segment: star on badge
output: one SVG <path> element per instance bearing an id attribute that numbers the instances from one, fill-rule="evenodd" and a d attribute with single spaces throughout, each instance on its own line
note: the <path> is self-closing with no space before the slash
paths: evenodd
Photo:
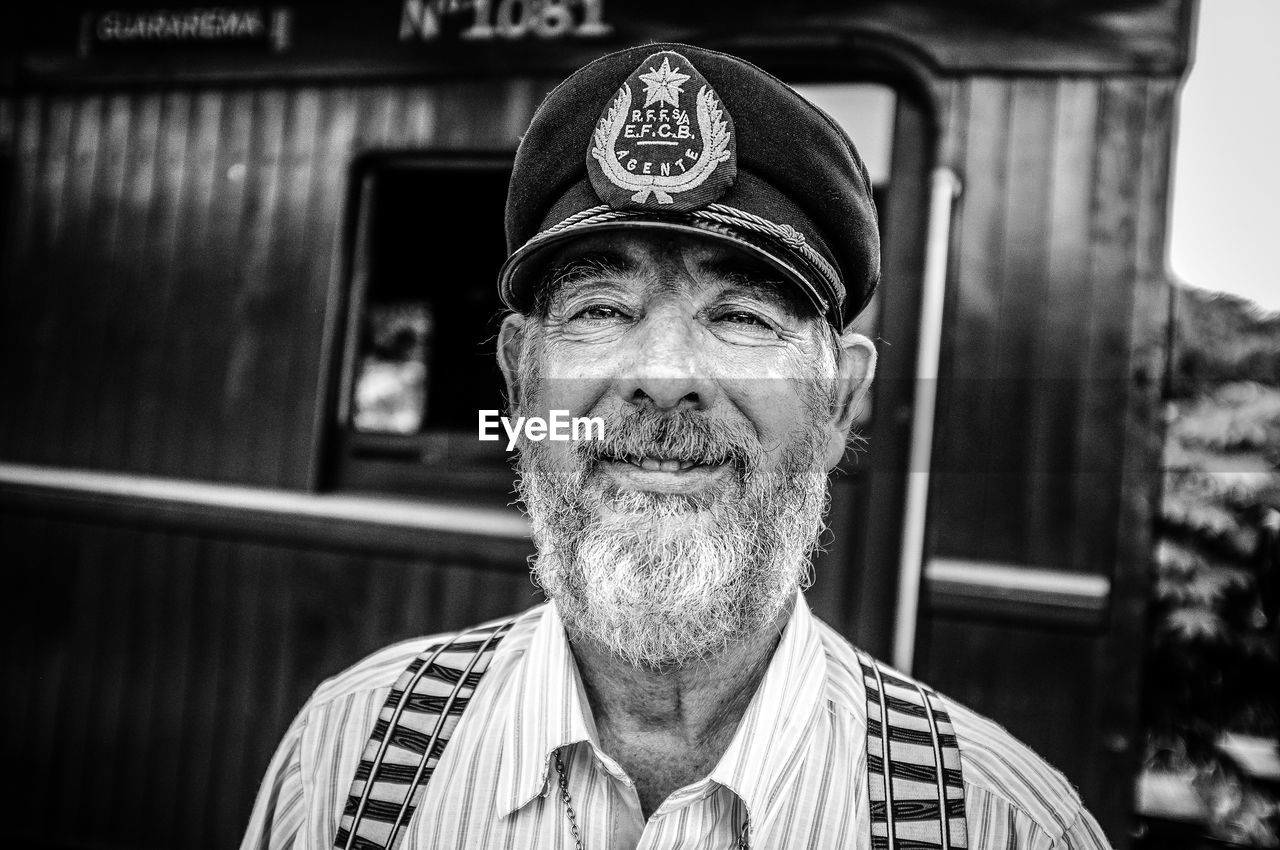
<path id="1" fill-rule="evenodd" d="M 645 83 L 645 108 L 654 103 L 668 103 L 674 107 L 679 107 L 678 98 L 682 92 L 681 85 L 690 79 L 689 75 L 680 73 L 675 69 L 671 68 L 668 58 L 664 57 L 661 67 L 655 70 L 651 68 L 650 73 L 639 75 L 639 79 Z"/>

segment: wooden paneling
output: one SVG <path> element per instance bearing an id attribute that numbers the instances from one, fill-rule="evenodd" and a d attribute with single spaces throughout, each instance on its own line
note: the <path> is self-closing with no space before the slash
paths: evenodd
<path id="1" fill-rule="evenodd" d="M 1097 759 L 1086 744 L 1097 737 L 1092 714 L 1081 710 L 1081 684 L 1094 680 L 1104 645 L 1100 638 L 1068 632 L 1045 632 L 1035 628 L 995 625 L 942 616 L 934 618 L 918 655 L 930 684 L 946 695 L 989 716 L 1033 748 L 1086 792 L 1096 792 Z M 971 657 L 981 657 L 983 664 L 971 664 Z M 1092 810 L 1097 800 L 1085 799 Z M 1077 687 L 1064 687 L 1064 683 L 1074 683 Z"/>
<path id="2" fill-rule="evenodd" d="M 322 425 L 323 345 L 330 285 L 334 285 L 351 162 L 373 150 L 514 150 L 520 133 L 549 83 L 514 81 L 404 87 L 218 89 L 36 95 L 5 103 L 0 150 L 12 149 L 14 180 L 8 203 L 0 315 L 0 382 L 6 406 L 0 433 L 0 459 L 300 488 L 314 481 L 318 436 Z"/>
<path id="3" fill-rule="evenodd" d="M 1135 238 L 1135 217 L 1163 215 L 1165 183 L 1142 184 L 1140 153 L 1146 139 L 1168 138 L 1168 121 L 1145 118 L 1141 108 L 1149 90 L 1165 85 L 1140 79 L 1122 81 L 979 78 L 954 87 L 946 148 L 965 184 L 957 217 L 943 359 L 932 502 L 934 550 L 944 556 L 1035 564 L 1077 571 L 1110 573 L 1116 561 L 1121 465 L 1125 455 L 1124 416 L 1130 397 L 1129 355 L 1134 306 L 1135 262 L 1161 269 L 1163 256 Z"/>
<path id="4" fill-rule="evenodd" d="M 337 288 L 350 168 L 369 150 L 511 150 L 546 86 L 529 81 L 454 86 L 138 90 L 35 95 L 0 100 L 0 156 L 12 165 L 0 219 L 9 221 L 0 250 L 0 459 L 297 489 L 315 482 L 329 362 L 323 347 Z M 7 838 L 53 846 L 138 847 L 234 847 L 269 755 L 292 714 L 319 680 L 391 640 L 470 624 L 532 605 L 534 590 L 524 570 L 494 569 L 493 557 L 522 564 L 527 547 L 498 556 L 481 544 L 455 561 L 419 539 L 393 550 L 432 549 L 432 561 L 353 553 L 369 536 L 306 533 L 246 533 L 196 517 L 165 524 L 169 506 L 45 506 L 0 517 L 0 550 L 10 591 L 5 594 L 5 761 L 26 777 L 16 803 L 30 816 L 4 830 Z"/>
<path id="5" fill-rule="evenodd" d="M 382 645 L 412 636 L 457 628 L 527 608 L 538 600 L 526 573 L 476 568 L 462 562 L 425 562 L 339 554 L 173 532 L 147 530 L 0 514 L 0 546 L 6 554 L 3 759 L 20 781 L 13 786 L 10 802 L 25 814 L 5 827 L 6 839 L 68 846 L 222 848 L 236 846 L 268 758 L 288 722 L 317 683 Z"/>
<path id="6" fill-rule="evenodd" d="M 919 673 L 928 681 L 1006 724 L 1065 769 L 1116 843 L 1125 842 L 1131 804 L 1133 776 L 1150 525 L 1159 475 L 1159 376 L 1163 373 L 1169 290 L 1164 278 L 1164 240 L 1175 80 L 1142 77 L 1038 79 L 980 77 L 956 82 L 945 92 L 944 155 L 961 175 L 965 186 L 955 230 L 931 500 L 931 556 L 979 562 L 1002 561 L 1106 577 L 1112 584 L 1108 612 L 1093 634 L 1067 635 L 1047 620 L 1039 630 L 1003 621 L 995 604 L 988 613 L 971 605 L 966 619 L 940 612 L 922 622 Z"/>

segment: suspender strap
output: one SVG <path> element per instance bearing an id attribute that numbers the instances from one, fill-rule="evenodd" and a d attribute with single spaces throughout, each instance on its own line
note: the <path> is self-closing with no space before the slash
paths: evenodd
<path id="1" fill-rule="evenodd" d="M 335 850 L 396 850 L 451 735 L 501 641 L 515 622 L 513 618 L 481 626 L 429 647 L 410 663 L 388 695 L 353 779 L 334 844 Z M 968 850 L 959 748 L 943 698 L 925 686 L 905 677 L 858 650 L 867 698 L 867 766 L 872 850 Z"/>
<path id="2" fill-rule="evenodd" d="M 945 702 L 937 693 L 891 669 L 858 650 L 867 696 L 867 762 L 871 825 L 872 850 L 962 850 L 968 848 L 960 754 Z"/>
<path id="3" fill-rule="evenodd" d="M 424 650 L 401 674 L 383 706 L 354 776 L 334 844 L 336 850 L 395 850 L 461 716 L 481 680 L 498 645 L 514 623 L 514 618 L 474 628 Z"/>

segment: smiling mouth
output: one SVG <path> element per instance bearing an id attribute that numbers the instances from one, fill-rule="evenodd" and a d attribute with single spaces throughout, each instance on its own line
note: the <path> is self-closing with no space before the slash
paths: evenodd
<path id="1" fill-rule="evenodd" d="M 677 473 L 702 468 L 714 468 L 728 464 L 728 458 L 690 458 L 629 455 L 604 455 L 599 458 L 601 462 L 627 466 L 643 471 Z"/>

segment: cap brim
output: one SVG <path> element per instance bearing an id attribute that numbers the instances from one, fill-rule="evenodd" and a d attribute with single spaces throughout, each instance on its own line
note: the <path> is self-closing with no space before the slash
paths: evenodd
<path id="1" fill-rule="evenodd" d="M 777 270 L 789 282 L 798 287 L 820 316 L 838 328 L 842 325 L 839 308 L 832 304 L 803 271 L 804 262 L 785 246 L 765 237 L 745 233 L 727 226 L 694 219 L 656 218 L 631 218 L 575 225 L 536 236 L 513 253 L 499 271 L 499 292 L 504 304 L 516 312 L 527 313 L 532 309 L 537 285 L 551 253 L 569 241 L 600 233 L 624 230 L 656 230 L 687 233 L 714 240 L 735 248 Z"/>

